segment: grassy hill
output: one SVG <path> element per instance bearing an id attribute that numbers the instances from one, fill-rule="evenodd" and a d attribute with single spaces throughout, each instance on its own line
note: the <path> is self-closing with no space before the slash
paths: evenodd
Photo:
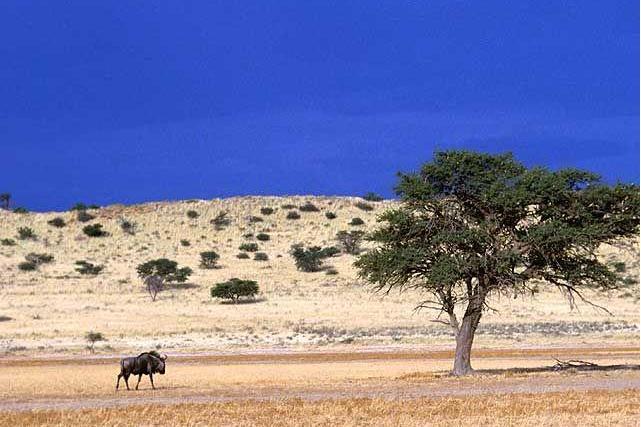
<path id="1" fill-rule="evenodd" d="M 300 196 L 296 197 L 243 197 L 206 201 L 163 202 L 129 206 L 117 205 L 86 211 L 96 218 L 81 223 L 76 211 L 22 214 L 0 211 L 0 239 L 6 239 L 0 250 L 0 353 L 84 351 L 84 335 L 89 331 L 100 331 L 108 340 L 95 348 L 108 352 L 155 347 L 175 351 L 294 348 L 313 346 L 416 346 L 449 347 L 453 341 L 448 327 L 431 321 L 435 313 L 411 311 L 421 296 L 411 292 L 384 297 L 371 292 L 371 288 L 356 279 L 352 255 L 340 254 L 325 261 L 338 274 L 297 272 L 289 251 L 292 244 L 334 246 L 337 231 L 357 229 L 370 230 L 375 226 L 377 214 L 394 205 L 394 201 L 366 202 L 361 198 Z M 557 291 L 544 287 L 533 297 L 492 301 L 498 311 L 485 314 L 477 341 L 480 346 L 634 343 L 638 343 L 639 267 L 638 242 L 622 242 L 624 248 L 602 247 L 602 257 L 619 270 L 625 288 L 615 292 L 591 295 L 597 302 L 611 309 L 613 317 L 586 306 L 572 312 Z M 169 287 L 153 303 L 136 273 L 137 264 L 163 256 L 195 270 L 188 283 Z M 211 299 L 210 286 L 233 277 L 258 281 L 262 294 L 253 303 L 233 305 Z M 29 253 L 50 254 L 54 260 L 31 272 L 17 268 Z M 238 259 L 241 244 L 254 242 L 269 260 Z M 212 250 L 220 254 L 219 269 L 201 269 L 199 253 Z M 77 273 L 77 260 L 105 266 L 95 278 Z M 101 223 L 108 236 L 91 238 L 82 231 L 84 226 Z M 32 229 L 36 238 L 22 240 L 17 237 L 21 226 Z M 123 219 L 135 224 L 135 234 L 126 233 L 121 227 Z M 212 223 L 224 211 L 230 223 L 221 227 Z M 61 227 L 51 226 L 50 221 L 60 216 L 66 225 Z M 315 206 L 319 211 L 300 210 L 307 202 Z M 363 219 L 363 226 L 348 225 L 356 217 Z M 257 240 L 258 233 L 270 235 L 268 241 Z M 287 219 L 291 212 L 298 212 L 300 219 Z M 336 218 L 328 220 L 327 212 L 335 213 Z M 263 208 L 273 208 L 273 213 L 265 214 Z"/>

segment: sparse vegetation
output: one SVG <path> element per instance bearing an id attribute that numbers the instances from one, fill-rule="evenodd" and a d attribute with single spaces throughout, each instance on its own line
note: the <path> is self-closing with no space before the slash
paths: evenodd
<path id="1" fill-rule="evenodd" d="M 250 216 L 249 218 L 249 222 L 252 223 L 254 223 L 263 222 L 263 218 L 258 216 Z"/>
<path id="2" fill-rule="evenodd" d="M 251 256 L 247 253 L 245 252 L 241 252 L 236 255 L 236 257 L 239 259 L 249 259 L 250 257 Z"/>
<path id="3" fill-rule="evenodd" d="M 120 218 L 119 220 L 119 224 L 122 231 L 127 234 L 131 235 L 135 235 L 136 233 L 137 228 L 137 224 L 134 222 L 124 218 Z"/>
<path id="4" fill-rule="evenodd" d="M 332 256 L 338 252 L 341 252 L 336 248 L 332 247 L 328 248 L 322 248 L 319 246 L 314 246 L 306 248 L 300 244 L 296 244 L 291 247 L 290 254 L 294 259 L 297 269 L 306 272 L 316 272 L 322 270 L 323 260 Z"/>
<path id="5" fill-rule="evenodd" d="M 218 283 L 211 288 L 211 297 L 230 300 L 237 304 L 242 298 L 253 298 L 259 293 L 259 287 L 257 281 L 247 280 L 242 280 L 238 278 L 233 278 L 226 282 Z"/>
<path id="6" fill-rule="evenodd" d="M 382 196 L 381 196 L 376 193 L 372 192 L 367 192 L 362 198 L 367 201 L 374 202 L 378 202 L 384 200 Z"/>
<path id="7" fill-rule="evenodd" d="M 67 224 L 66 223 L 62 217 L 56 217 L 46 222 L 48 223 L 48 224 L 57 228 L 61 228 L 65 226 Z"/>
<path id="8" fill-rule="evenodd" d="M 326 218 L 330 220 L 337 218 L 337 216 L 334 212 L 328 211 L 325 214 Z"/>
<path id="9" fill-rule="evenodd" d="M 365 222 L 359 217 L 354 217 L 348 224 L 348 225 L 355 226 L 360 226 L 365 224 Z"/>
<path id="10" fill-rule="evenodd" d="M 306 202 L 305 204 L 300 206 L 299 209 L 302 212 L 318 212 L 321 210 L 320 209 L 310 202 Z"/>
<path id="11" fill-rule="evenodd" d="M 27 209 L 23 207 L 17 207 L 12 211 L 15 213 L 20 214 L 24 214 L 29 213 L 28 209 Z"/>
<path id="12" fill-rule="evenodd" d="M 148 261 L 137 266 L 137 273 L 142 279 L 152 276 L 159 276 L 164 282 L 169 283 L 173 282 L 180 283 L 184 283 L 193 272 L 189 267 L 178 268 L 178 262 L 164 258 L 157 259 Z"/>
<path id="13" fill-rule="evenodd" d="M 200 260 L 200 266 L 205 269 L 212 269 L 217 267 L 217 263 L 220 258 L 220 255 L 214 251 L 205 251 L 200 253 L 201 262 Z"/>
<path id="14" fill-rule="evenodd" d="M 34 264 L 37 266 L 53 262 L 54 258 L 54 256 L 50 254 L 42 253 L 35 253 L 33 252 L 26 255 L 25 258 L 26 261 Z"/>
<path id="15" fill-rule="evenodd" d="M 214 225 L 215 229 L 217 230 L 221 230 L 230 225 L 231 221 L 231 220 L 228 215 L 228 212 L 220 212 L 215 218 L 211 220 L 211 224 Z"/>
<path id="16" fill-rule="evenodd" d="M 16 244 L 15 240 L 8 238 L 4 238 L 0 240 L 0 244 L 3 246 L 15 246 Z"/>
<path id="17" fill-rule="evenodd" d="M 104 266 L 94 264 L 84 260 L 74 262 L 76 266 L 75 270 L 82 275 L 86 275 L 95 276 L 99 274 L 104 270 Z"/>
<path id="18" fill-rule="evenodd" d="M 198 212 L 194 210 L 189 210 L 186 212 L 186 216 L 190 219 L 195 219 L 199 217 L 200 216 Z"/>
<path id="19" fill-rule="evenodd" d="M 102 224 L 97 223 L 95 224 L 88 225 L 84 227 L 83 226 L 83 230 L 84 234 L 90 237 L 103 237 L 108 236 L 107 232 L 103 230 L 103 228 Z"/>
<path id="20" fill-rule="evenodd" d="M 85 210 L 77 210 L 77 212 L 76 216 L 78 221 L 84 223 L 84 222 L 88 222 L 96 218 L 95 217 L 94 215 L 90 214 Z"/>
<path id="21" fill-rule="evenodd" d="M 292 210 L 288 212 L 286 216 L 286 219 L 291 220 L 297 220 L 301 218 L 300 214 L 297 212 Z"/>
<path id="22" fill-rule="evenodd" d="M 17 229 L 18 235 L 18 239 L 23 240 L 35 240 L 37 237 L 34 231 L 34 230 L 29 227 L 21 227 Z"/>
<path id="23" fill-rule="evenodd" d="M 274 209 L 270 207 L 262 207 L 260 210 L 261 214 L 264 215 L 270 215 L 274 213 Z"/>
<path id="24" fill-rule="evenodd" d="M 22 271 L 34 271 L 37 269 L 37 265 L 34 263 L 26 261 L 25 261 L 18 264 L 18 269 Z"/>
<path id="25" fill-rule="evenodd" d="M 292 204 L 284 204 L 280 207 L 283 209 L 288 210 L 296 209 L 296 205 Z"/>
<path id="26" fill-rule="evenodd" d="M 256 252 L 254 255 L 254 260 L 257 261 L 268 261 L 269 259 L 268 255 L 266 253 L 262 252 Z"/>
<path id="27" fill-rule="evenodd" d="M 340 245 L 343 251 L 348 254 L 358 254 L 360 251 L 360 244 L 366 232 L 358 230 L 348 231 L 343 231 L 345 230 L 337 232 L 336 238 Z"/>
<path id="28" fill-rule="evenodd" d="M 258 244 L 251 242 L 253 243 L 244 243 L 239 246 L 239 250 L 247 252 L 255 252 L 259 250 Z"/>
<path id="29" fill-rule="evenodd" d="M 107 341 L 106 340 L 102 333 L 98 332 L 91 331 L 85 334 L 85 340 L 86 340 L 88 344 L 88 348 L 92 354 L 93 352 L 94 354 L 94 347 L 97 342 Z"/>
<path id="30" fill-rule="evenodd" d="M 372 205 L 364 202 L 363 202 L 360 201 L 355 203 L 355 206 L 360 209 L 364 211 L 371 211 L 375 208 Z"/>
<path id="31" fill-rule="evenodd" d="M 181 246 L 186 247 L 190 246 L 191 244 L 189 240 L 185 239 L 181 239 L 180 242 Z"/>
<path id="32" fill-rule="evenodd" d="M 269 241 L 270 239 L 270 238 L 269 234 L 264 233 L 260 233 L 256 235 L 256 239 L 260 241 Z"/>
<path id="33" fill-rule="evenodd" d="M 625 273 L 626 271 L 626 264 L 623 262 L 616 262 L 612 264 L 612 266 L 617 273 Z"/>

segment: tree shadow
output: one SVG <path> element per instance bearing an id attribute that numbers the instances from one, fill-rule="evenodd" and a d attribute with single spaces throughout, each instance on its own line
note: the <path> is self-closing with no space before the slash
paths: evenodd
<path id="1" fill-rule="evenodd" d="M 225 305 L 239 305 L 254 304 L 266 301 L 267 299 L 263 297 L 258 297 L 260 298 L 253 298 L 241 299 L 237 301 L 227 300 L 220 301 L 220 304 Z"/>
<path id="2" fill-rule="evenodd" d="M 640 370 L 640 365 L 636 364 L 618 364 L 614 365 L 588 365 L 564 367 L 552 366 L 538 367 L 518 368 L 490 369 L 482 369 L 474 370 L 475 374 L 493 375 L 514 374 L 542 373 L 549 372 L 604 372 L 621 370 L 636 371 Z"/>
<path id="3" fill-rule="evenodd" d="M 201 286 L 197 284 L 193 283 L 166 283 L 168 284 L 164 284 L 164 288 L 168 290 L 180 290 L 193 289 L 200 288 Z"/>

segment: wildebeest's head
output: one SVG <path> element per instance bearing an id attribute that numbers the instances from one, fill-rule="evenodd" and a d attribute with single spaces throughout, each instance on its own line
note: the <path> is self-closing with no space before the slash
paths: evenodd
<path id="1" fill-rule="evenodd" d="M 168 356 L 164 354 L 158 358 L 157 363 L 155 367 L 155 371 L 160 374 L 163 375 L 165 374 L 165 370 L 166 364 L 165 362 Z"/>

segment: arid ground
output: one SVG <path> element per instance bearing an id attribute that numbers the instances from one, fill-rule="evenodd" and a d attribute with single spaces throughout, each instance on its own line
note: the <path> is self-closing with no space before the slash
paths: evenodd
<path id="1" fill-rule="evenodd" d="M 493 300 L 476 336 L 473 363 L 479 374 L 467 379 L 448 378 L 454 337 L 447 326 L 433 322 L 434 312 L 412 310 L 422 295 L 412 292 L 385 296 L 373 293 L 371 287 L 357 279 L 352 255 L 338 255 L 325 261 L 339 274 L 299 272 L 288 252 L 292 244 L 331 246 L 338 230 L 373 229 L 377 215 L 395 202 L 367 202 L 372 209 L 357 205 L 362 199 L 331 197 L 246 197 L 220 200 L 114 206 L 88 211 L 97 218 L 84 224 L 78 221 L 75 212 L 18 214 L 0 211 L 0 239 L 12 239 L 16 245 L 0 245 L 0 425 L 319 425 L 639 425 L 639 241 L 601 248 L 603 258 L 619 272 L 622 289 L 605 293 L 589 290 L 585 295 L 611 313 L 582 304 L 573 310 L 556 290 L 541 282 L 533 295 Z M 114 391 L 118 356 L 152 349 L 169 354 L 167 375 L 156 377 L 158 390 L 152 391 L 145 377 L 138 392 Z M 135 272 L 139 263 L 164 256 L 195 270 L 188 283 L 167 288 L 153 303 Z M 234 277 L 258 281 L 262 294 L 248 304 L 226 304 L 210 298 L 210 286 Z M 626 365 L 615 369 L 555 372 L 543 369 L 555 364 L 555 359 L 581 359 L 601 365 Z M 30 273 L 16 267 L 31 252 L 51 254 L 55 260 Z M 240 244 L 254 241 L 269 260 L 237 259 Z M 79 259 L 106 266 L 97 277 L 82 276 L 74 270 Z M 214 250 L 221 255 L 218 269 L 199 269 L 199 252 Z M 89 331 L 101 332 L 107 340 L 96 344 L 95 354 L 89 354 L 84 336 Z M 82 226 L 101 223 L 110 235 L 93 239 L 83 234 Z M 219 230 L 210 223 L 220 212 L 227 212 L 231 223 Z M 134 236 L 123 232 L 118 223 L 123 219 L 137 223 Z M 37 238 L 18 240 L 18 227 L 31 227 Z M 296 208 L 311 201 L 320 211 L 307 213 Z M 59 215 L 67 225 L 58 229 L 46 222 Z M 365 220 L 362 226 L 347 225 L 355 216 Z M 291 210 L 299 211 L 300 219 L 286 219 Z M 269 234 L 269 241 L 256 240 L 257 233 Z M 275 208 L 273 214 L 261 214 L 263 207 Z M 197 218 L 188 218 L 189 209 L 197 212 Z M 325 215 L 329 210 L 338 216 L 330 220 Z"/>

